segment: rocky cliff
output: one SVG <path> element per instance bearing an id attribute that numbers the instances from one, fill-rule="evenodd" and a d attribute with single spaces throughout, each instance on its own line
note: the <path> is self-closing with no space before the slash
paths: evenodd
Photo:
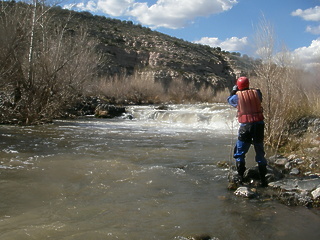
<path id="1" fill-rule="evenodd" d="M 98 68 L 101 75 L 118 74 L 122 73 L 131 74 L 135 71 L 152 73 L 155 81 L 161 81 L 165 85 L 169 83 L 174 79 L 179 77 L 188 82 L 194 82 L 196 86 L 206 85 L 217 89 L 232 88 L 235 78 L 244 68 L 242 64 L 245 60 L 238 54 L 222 51 L 218 46 L 215 48 L 192 43 L 163 34 L 141 26 L 133 24 L 131 21 L 123 21 L 93 15 L 87 12 L 72 12 L 72 17 L 69 21 L 68 26 L 70 31 L 77 31 L 79 23 L 85 26 L 89 31 L 90 36 L 98 41 L 98 50 L 102 55 L 102 61 Z M 71 11 L 55 8 L 57 19 L 60 21 L 69 17 Z M 251 61 L 245 61 L 247 64 Z"/>

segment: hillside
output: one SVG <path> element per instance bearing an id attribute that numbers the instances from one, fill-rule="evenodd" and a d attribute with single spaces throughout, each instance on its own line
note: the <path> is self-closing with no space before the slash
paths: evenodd
<path id="1" fill-rule="evenodd" d="M 234 80 L 237 74 L 251 67 L 252 61 L 250 58 L 243 58 L 237 53 L 231 53 L 223 51 L 218 47 L 214 48 L 192 43 L 166 35 L 142 26 L 133 24 L 131 21 L 122 21 L 101 16 L 94 16 L 90 13 L 86 12 L 77 12 L 66 10 L 57 7 L 52 9 L 55 13 L 55 17 L 60 21 L 66 21 L 69 17 L 71 12 L 71 17 L 68 22 L 68 27 L 70 31 L 77 31 L 79 24 L 86 27 L 89 31 L 90 37 L 95 39 L 99 42 L 98 46 L 98 50 L 103 56 L 102 63 L 99 67 L 100 74 L 104 75 L 125 73 L 130 75 L 136 70 L 143 72 L 151 72 L 154 76 L 155 80 L 167 84 L 177 77 L 181 77 L 188 82 L 193 82 L 198 86 L 205 85 L 210 86 L 217 90 L 233 86 Z"/>

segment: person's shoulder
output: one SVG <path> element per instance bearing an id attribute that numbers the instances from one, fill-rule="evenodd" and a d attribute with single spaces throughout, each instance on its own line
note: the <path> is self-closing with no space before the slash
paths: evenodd
<path id="1" fill-rule="evenodd" d="M 258 88 L 250 88 L 250 90 L 256 91 L 260 93 L 261 93 L 261 90 Z"/>
<path id="2" fill-rule="evenodd" d="M 250 90 L 254 90 L 261 91 L 259 88 L 250 88 Z"/>

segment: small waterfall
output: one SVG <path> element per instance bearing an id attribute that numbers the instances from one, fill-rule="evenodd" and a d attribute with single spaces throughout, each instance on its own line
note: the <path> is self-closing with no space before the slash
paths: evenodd
<path id="1" fill-rule="evenodd" d="M 129 113 L 133 118 L 134 121 L 145 122 L 145 124 L 161 127 L 162 126 L 168 128 L 190 128 L 219 130 L 225 132 L 238 127 L 238 124 L 235 117 L 236 111 L 226 104 L 196 104 L 188 105 L 185 104 L 181 105 L 167 105 L 165 109 L 154 106 L 133 106 L 127 109 Z"/>

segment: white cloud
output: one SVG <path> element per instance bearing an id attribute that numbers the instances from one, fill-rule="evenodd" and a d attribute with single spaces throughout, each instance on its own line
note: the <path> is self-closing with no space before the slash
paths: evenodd
<path id="1" fill-rule="evenodd" d="M 158 0 L 156 3 L 149 7 L 146 2 L 135 3 L 131 11 L 129 11 L 129 15 L 135 17 L 140 23 L 154 27 L 163 27 L 170 28 L 174 29 L 183 27 L 194 20 L 195 18 L 203 16 L 208 16 L 212 14 L 216 14 L 225 11 L 230 10 L 237 1 L 233 0 L 204 0 L 200 1 L 190 0 Z"/>
<path id="2" fill-rule="evenodd" d="M 306 9 L 307 10 L 298 9 L 290 14 L 293 16 L 298 16 L 302 18 L 307 21 L 320 21 L 320 6 L 315 6 L 317 7 Z"/>
<path id="3" fill-rule="evenodd" d="M 126 14 L 129 8 L 133 5 L 134 1 L 135 0 L 89 0 L 91 1 L 76 3 L 78 4 L 71 4 L 65 5 L 62 7 L 68 9 L 75 8 L 81 11 L 99 12 L 99 11 L 109 15 L 112 16 L 121 16 Z"/>
<path id="4" fill-rule="evenodd" d="M 307 26 L 306 31 L 311 33 L 315 35 L 320 35 L 320 25 L 316 26 Z"/>
<path id="5" fill-rule="evenodd" d="M 223 41 L 216 38 L 202 37 L 199 41 L 195 41 L 195 43 L 199 43 L 204 45 L 208 45 L 212 47 L 219 47 L 224 50 L 229 51 L 240 51 L 244 49 L 248 46 L 248 42 L 247 37 L 240 38 L 236 37 L 227 38 L 227 39 Z"/>
<path id="6" fill-rule="evenodd" d="M 306 9 L 307 10 L 298 9 L 290 14 L 293 16 L 297 16 L 307 21 L 311 21 L 320 22 L 320 6 L 315 6 L 317 7 Z M 320 25 L 316 26 L 307 26 L 305 31 L 313 34 L 318 35 L 320 34 Z"/>
<path id="7" fill-rule="evenodd" d="M 320 66 L 320 38 L 317 39 L 312 41 L 311 45 L 307 47 L 302 47 L 295 50 L 294 50 L 293 54 L 295 58 L 301 64 L 308 70 L 312 70 L 312 68 L 319 68 Z"/>
<path id="8" fill-rule="evenodd" d="M 88 11 L 95 12 L 96 10 L 96 3 L 94 1 L 90 1 L 86 3 L 86 4 L 82 2 L 75 4 L 68 4 L 63 6 L 63 8 L 67 9 L 71 9 L 75 8 L 81 11 Z"/>
<path id="9" fill-rule="evenodd" d="M 100 11 L 112 16 L 130 16 L 135 18 L 140 23 L 154 28 L 163 27 L 175 29 L 184 27 L 198 17 L 208 16 L 230 10 L 237 2 L 237 0 L 203 0 L 199 1 L 191 0 L 159 0 L 154 4 L 149 7 L 147 2 L 131 0 L 91 0 L 85 3 L 79 3 L 73 6 L 81 10 L 87 10 L 92 12 L 96 12 Z M 65 5 L 64 8 L 70 8 L 70 5 Z"/>
<path id="10" fill-rule="evenodd" d="M 128 10 L 132 5 L 134 2 L 134 0 L 98 0 L 97 3 L 97 8 L 98 12 L 99 10 L 109 15 L 114 16 L 120 16 L 125 15 Z"/>

